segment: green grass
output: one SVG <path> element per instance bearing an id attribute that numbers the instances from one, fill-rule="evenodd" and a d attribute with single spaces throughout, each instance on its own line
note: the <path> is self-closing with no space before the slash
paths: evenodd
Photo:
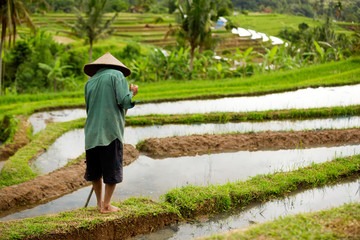
<path id="1" fill-rule="evenodd" d="M 234 231 L 229 233 L 212 235 L 212 236 L 200 238 L 204 240 L 225 240 L 229 239 L 233 240 L 268 239 L 326 239 L 330 240 L 345 239 L 358 239 L 360 232 L 360 203 L 349 203 L 342 206 L 326 210 L 315 212 L 298 214 L 294 216 L 282 217 L 276 220 L 262 224 L 253 225 L 247 229 Z"/>
<path id="2" fill-rule="evenodd" d="M 99 224 L 107 222 L 118 222 L 118 228 L 123 231 L 128 231 L 124 228 L 129 225 L 123 225 L 120 223 L 133 222 L 142 217 L 150 218 L 154 216 L 163 214 L 172 215 L 173 218 L 180 218 L 178 212 L 168 204 L 155 202 L 145 198 L 130 198 L 122 202 L 114 204 L 120 208 L 119 212 L 106 215 L 100 214 L 94 207 L 86 208 L 82 208 L 67 212 L 63 212 L 50 216 L 42 216 L 18 221 L 6 222 L 0 222 L 0 239 L 22 239 L 29 236 L 40 236 L 52 233 L 65 233 L 74 231 L 78 232 L 85 228 L 91 228 Z"/>
<path id="3" fill-rule="evenodd" d="M 148 221 L 154 216 L 161 214 L 167 215 L 171 214 L 173 218 L 179 219 L 196 217 L 204 214 L 227 211 L 232 208 L 240 208 L 256 201 L 262 201 L 283 196 L 298 189 L 320 186 L 333 183 L 350 176 L 356 176 L 360 171 L 360 155 L 350 157 L 335 159 L 326 163 L 316 164 L 294 171 L 255 176 L 246 181 L 242 181 L 220 185 L 215 185 L 204 187 L 188 186 L 172 190 L 167 193 L 163 196 L 164 202 L 154 202 L 145 198 L 132 198 L 115 204 L 122 209 L 116 213 L 110 214 L 105 217 L 97 212 L 94 208 L 83 208 L 51 215 L 13 221 L 4 222 L 0 222 L 0 239 L 18 239 L 26 237 L 39 237 L 48 234 L 62 234 L 81 231 L 82 228 L 94 229 L 102 223 L 110 221 L 126 222 L 127 219 L 134 219 L 133 217 L 142 217 Z M 127 231 L 127 229 L 121 229 L 121 231 Z"/>
<path id="4" fill-rule="evenodd" d="M 222 185 L 200 186 L 193 186 L 191 185 L 171 190 L 163 196 L 164 200 L 179 210 L 183 217 L 195 217 L 200 215 L 227 211 L 233 208 L 240 208 L 254 202 L 265 201 L 277 197 L 285 196 L 288 192 L 293 192 L 298 189 L 311 188 L 339 181 L 341 178 L 360 173 L 360 154 L 355 156 L 344 158 L 340 158 L 321 164 L 316 164 L 290 172 L 281 172 L 272 174 L 255 176 L 246 181 L 241 181 L 229 183 Z"/>
<path id="5" fill-rule="evenodd" d="M 174 99 L 194 97 L 201 97 L 235 95 L 258 95 L 273 92 L 279 92 L 309 87 L 336 85 L 342 85 L 360 83 L 360 58 L 353 58 L 339 62 L 335 62 L 302 68 L 289 71 L 269 73 L 246 78 L 237 78 L 217 80 L 196 80 L 179 82 L 175 81 L 160 82 L 155 84 L 153 83 L 138 83 L 139 87 L 138 100 L 149 101 L 156 99 Z"/>
<path id="6" fill-rule="evenodd" d="M 47 125 L 46 129 L 42 131 L 28 144 L 19 150 L 11 157 L 6 161 L 0 173 L 0 188 L 20 183 L 27 181 L 36 177 L 37 175 L 31 168 L 29 164 L 38 154 L 45 150 L 59 137 L 63 134 L 68 131 L 76 128 L 80 128 L 84 126 L 84 119 L 80 119 L 72 121 L 61 123 L 51 123 Z"/>
<path id="7" fill-rule="evenodd" d="M 274 111 L 274 110 L 254 112 L 242 112 L 236 113 L 228 112 L 222 113 L 222 112 L 199 114 L 185 114 L 163 115 L 157 115 L 155 114 L 143 116 L 129 116 L 125 119 L 127 126 L 135 126 L 173 124 L 183 124 L 206 123 L 225 123 L 230 122 L 253 121 L 281 120 L 305 119 L 339 117 L 342 116 L 351 116 L 360 115 L 360 108 L 359 104 L 354 106 L 338 107 L 315 108 L 309 109 L 295 109 Z"/>

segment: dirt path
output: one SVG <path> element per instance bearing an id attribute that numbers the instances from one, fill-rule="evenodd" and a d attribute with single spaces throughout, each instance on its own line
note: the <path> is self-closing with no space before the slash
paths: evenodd
<path id="1" fill-rule="evenodd" d="M 29 181 L 19 184 L 2 188 L 0 190 L 0 212 L 5 211 L 11 208 L 11 211 L 19 210 L 19 207 L 24 206 L 28 207 L 34 204 L 38 204 L 47 202 L 66 194 L 68 194 L 84 186 L 89 185 L 89 182 L 84 180 L 85 166 L 84 159 L 81 159 L 78 163 L 61 168 L 46 175 L 39 176 Z M 138 158 L 139 152 L 131 145 L 125 144 L 124 149 L 124 166 L 127 166 Z M 8 214 L 3 212 L 1 215 Z M 84 201 L 85 204 L 86 199 Z"/>
<path id="2" fill-rule="evenodd" d="M 154 158 L 176 157 L 183 156 L 192 156 L 212 153 L 227 152 L 245 150 L 250 151 L 276 149 L 285 149 L 304 148 L 326 146 L 332 146 L 348 144 L 360 144 L 360 129 L 345 129 L 343 130 L 321 130 L 305 131 L 283 132 L 273 132 L 269 131 L 256 133 L 234 134 L 214 135 L 207 134 L 203 135 L 182 136 L 162 138 L 153 138 L 147 139 L 137 147 L 140 151 Z"/>

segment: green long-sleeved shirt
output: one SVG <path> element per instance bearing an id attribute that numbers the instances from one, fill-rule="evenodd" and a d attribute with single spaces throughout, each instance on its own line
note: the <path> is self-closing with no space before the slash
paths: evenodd
<path id="1" fill-rule="evenodd" d="M 110 69 L 100 69 L 96 74 L 89 79 L 85 86 L 85 97 L 87 117 L 85 125 L 85 149 L 87 150 L 99 146 L 108 146 L 113 140 L 118 139 L 123 143 L 123 139 L 125 123 L 125 110 L 134 107 L 135 104 L 131 102 L 133 95 L 132 91 L 129 90 L 129 86 L 124 76 L 121 71 Z"/>

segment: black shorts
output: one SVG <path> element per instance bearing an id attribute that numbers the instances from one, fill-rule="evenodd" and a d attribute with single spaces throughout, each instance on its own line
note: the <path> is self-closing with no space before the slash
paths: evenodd
<path id="1" fill-rule="evenodd" d="M 103 182 L 106 184 L 114 184 L 122 182 L 123 178 L 123 145 L 117 138 L 107 146 L 98 146 L 92 149 L 86 150 L 86 170 L 84 178 L 88 181 L 95 181 L 103 177 Z"/>

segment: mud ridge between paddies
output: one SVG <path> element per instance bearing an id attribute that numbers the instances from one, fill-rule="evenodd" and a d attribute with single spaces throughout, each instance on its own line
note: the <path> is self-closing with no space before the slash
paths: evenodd
<path id="1" fill-rule="evenodd" d="M 76 163 L 68 165 L 48 174 L 40 176 L 26 182 L 2 188 L 0 188 L 0 216 L 4 215 L 40 204 L 48 202 L 54 199 L 70 193 L 89 184 L 90 182 L 85 181 L 84 177 L 85 169 L 85 159 L 79 159 Z M 123 165 L 127 166 L 138 158 L 139 153 L 132 145 L 126 144 L 124 146 L 124 158 Z"/>
<path id="2" fill-rule="evenodd" d="M 287 132 L 283 131 L 275 132 L 270 131 L 251 133 L 241 133 L 217 135 L 209 134 L 202 135 L 180 136 L 161 138 L 150 138 L 145 140 L 137 145 L 137 149 L 149 156 L 153 158 L 161 158 L 199 155 L 215 153 L 239 151 L 243 150 L 248 151 L 267 150 L 286 149 L 334 146 L 356 144 L 360 144 L 360 129 L 355 128 L 350 129 L 328 130 L 291 131 Z"/>

